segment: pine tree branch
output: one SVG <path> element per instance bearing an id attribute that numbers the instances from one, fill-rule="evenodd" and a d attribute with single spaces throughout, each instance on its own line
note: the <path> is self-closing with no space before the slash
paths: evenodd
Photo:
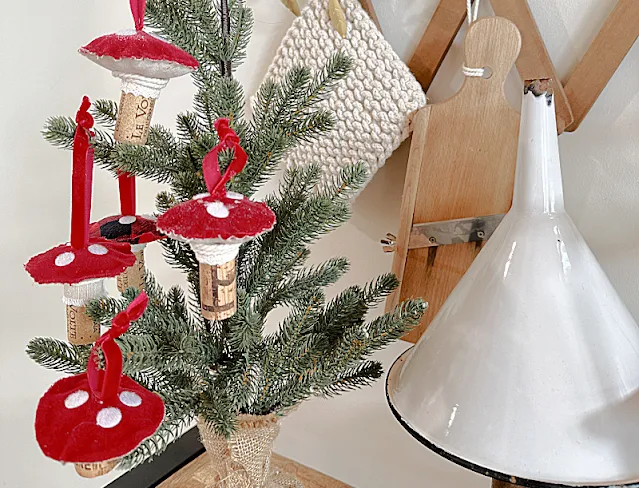
<path id="1" fill-rule="evenodd" d="M 63 116 L 50 117 L 46 122 L 42 132 L 43 137 L 54 146 L 66 149 L 72 149 L 76 126 L 75 122 L 72 118 Z M 105 151 L 109 147 L 114 146 L 114 141 L 109 133 L 96 128 L 92 144 L 96 150 L 96 156 L 99 150 Z"/>
<path id="2" fill-rule="evenodd" d="M 73 140 L 76 127 L 74 120 L 69 117 L 58 116 L 52 117 L 47 120 L 43 129 L 42 134 L 46 141 L 57 147 L 65 149 L 72 149 L 73 145 Z"/>
<path id="3" fill-rule="evenodd" d="M 244 2 L 236 0 L 229 2 L 230 12 L 230 35 L 222 41 L 221 50 L 221 58 L 231 65 L 232 69 L 237 68 L 246 56 L 246 50 L 253 26 L 254 21 L 252 11 L 244 6 Z"/>
<path id="4" fill-rule="evenodd" d="M 233 353 L 245 354 L 253 352 L 259 346 L 262 341 L 262 330 L 264 326 L 263 318 L 257 313 L 253 312 L 249 297 L 241 290 L 239 290 L 237 299 L 238 305 L 238 312 L 227 321 L 228 333 L 228 345 Z"/>
<path id="5" fill-rule="evenodd" d="M 318 395 L 330 397 L 367 386 L 383 375 L 383 368 L 381 363 L 376 361 L 365 361 L 355 366 L 344 370 L 337 373 L 332 381 L 327 385 L 322 387 L 317 394 Z"/>
<path id="6" fill-rule="evenodd" d="M 86 369 L 90 351 L 90 346 L 74 346 L 52 338 L 41 338 L 33 338 L 28 344 L 26 352 L 30 358 L 40 365 L 48 369 L 71 374 L 83 373 Z"/>
<path id="7" fill-rule="evenodd" d="M 256 301 L 255 308 L 261 316 L 265 318 L 267 314 L 277 306 L 286 305 L 297 307 L 302 303 L 307 302 L 310 297 L 317 294 L 323 288 L 336 283 L 347 271 L 350 263 L 344 258 L 333 258 L 317 266 L 297 271 L 294 275 L 285 279 L 281 276 L 276 276 L 273 281 L 278 284 L 273 288 L 268 290 Z"/>
<path id="8" fill-rule="evenodd" d="M 345 78 L 352 68 L 352 60 L 342 53 L 337 53 L 329 61 L 324 70 L 312 75 L 309 69 L 300 66 L 292 68 L 280 83 L 269 80 L 258 90 L 255 116 L 247 131 L 251 134 L 246 149 L 249 156 L 249 163 L 235 183 L 234 190 L 250 196 L 271 175 L 288 150 L 303 141 L 311 141 L 332 129 L 334 122 L 332 114 L 317 109 L 317 104 L 326 98 L 337 83 Z"/>
<path id="9" fill-rule="evenodd" d="M 323 70 L 315 78 L 306 95 L 299 105 L 295 109 L 293 115 L 298 115 L 307 111 L 328 96 L 339 82 L 347 77 L 353 66 L 353 60 L 342 52 L 338 52 L 331 57 Z"/>
<path id="10" fill-rule="evenodd" d="M 177 416 L 170 418 L 166 418 L 152 437 L 146 440 L 132 452 L 125 456 L 118 465 L 118 468 L 127 471 L 134 468 L 143 463 L 150 461 L 156 456 L 162 453 L 187 430 L 194 418 L 185 413 L 182 417 Z"/>
<path id="11" fill-rule="evenodd" d="M 220 25 L 220 20 L 217 11 L 208 0 L 148 0 L 146 12 L 147 24 L 158 29 L 160 35 L 166 38 L 179 47 L 190 53 L 204 66 L 215 65 L 219 60 L 221 39 L 216 27 Z"/>
<path id="12" fill-rule="evenodd" d="M 117 103 L 111 100 L 99 99 L 92 104 L 91 111 L 96 122 L 101 125 L 110 129 L 114 129 L 116 124 L 118 109 Z"/>

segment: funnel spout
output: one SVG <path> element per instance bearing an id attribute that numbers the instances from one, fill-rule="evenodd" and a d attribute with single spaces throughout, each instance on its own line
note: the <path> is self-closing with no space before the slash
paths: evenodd
<path id="1" fill-rule="evenodd" d="M 513 209 L 528 214 L 550 214 L 564 211 L 564 206 L 554 99 L 548 80 L 534 80 L 526 84 L 522 107 L 519 145 L 513 204 Z"/>

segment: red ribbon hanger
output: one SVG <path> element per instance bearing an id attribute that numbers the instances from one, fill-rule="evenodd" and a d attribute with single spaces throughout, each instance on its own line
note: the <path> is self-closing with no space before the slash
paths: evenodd
<path id="1" fill-rule="evenodd" d="M 136 216 L 136 178 L 133 174 L 126 172 L 118 172 L 118 181 L 120 200 L 120 214 L 126 216 Z"/>
<path id="2" fill-rule="evenodd" d="M 230 121 L 226 117 L 215 121 L 215 128 L 218 134 L 220 141 L 203 159 L 203 174 L 207 188 L 211 196 L 224 196 L 226 193 L 225 185 L 232 177 L 241 172 L 247 163 L 248 157 L 246 153 L 239 144 L 240 140 L 234 130 L 230 128 Z M 219 152 L 228 149 L 234 149 L 234 158 L 229 164 L 223 176 L 221 174 L 219 167 Z"/>
<path id="3" fill-rule="evenodd" d="M 129 305 L 125 311 L 119 313 L 113 318 L 111 328 L 98 339 L 92 348 L 87 366 L 87 374 L 88 382 L 94 396 L 102 402 L 107 402 L 113 399 L 117 395 L 121 380 L 123 363 L 122 352 L 114 339 L 122 335 L 129 329 L 131 322 L 140 318 L 146 309 L 149 299 L 147 294 L 143 290 Z M 98 347 L 102 350 L 105 361 L 105 369 L 99 369 L 99 362 Z"/>
<path id="4" fill-rule="evenodd" d="M 90 131 L 95 121 L 88 111 L 91 104 L 89 98 L 85 96 L 75 118 L 77 124 L 73 144 L 72 196 L 70 245 L 75 249 L 86 248 L 89 238 L 89 226 L 92 192 L 93 158 L 93 150 L 90 146 L 90 137 L 94 134 Z"/>
<path id="5" fill-rule="evenodd" d="M 144 21 L 146 6 L 146 0 L 130 0 L 130 6 L 132 14 L 135 24 L 136 31 L 142 31 L 144 27 Z"/>
<path id="6" fill-rule="evenodd" d="M 131 216 L 136 216 L 136 181 L 135 176 L 127 172 L 122 172 L 118 171 L 118 183 L 120 199 L 120 215 Z M 146 6 L 146 0 L 130 0 L 130 8 L 134 20 L 136 31 L 139 32 L 143 30 L 144 26 L 144 21 Z"/>

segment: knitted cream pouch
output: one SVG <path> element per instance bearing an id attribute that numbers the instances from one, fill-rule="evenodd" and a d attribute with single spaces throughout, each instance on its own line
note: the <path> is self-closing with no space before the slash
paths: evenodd
<path id="1" fill-rule="evenodd" d="M 325 184 L 345 166 L 361 161 L 366 164 L 370 178 L 409 134 L 409 123 L 414 112 L 426 104 L 426 97 L 420 85 L 370 19 L 357 0 L 340 0 L 347 22 L 347 36 L 343 39 L 332 25 L 328 15 L 328 0 L 310 0 L 286 34 L 266 75 L 266 79 L 281 80 L 292 66 L 303 65 L 314 71 L 322 69 L 330 57 L 340 49 L 354 60 L 354 67 L 347 79 L 339 83 L 329 98 L 320 103 L 335 114 L 337 123 L 334 129 L 317 141 L 303 142 L 288 154 L 286 161 L 288 167 L 313 163 L 322 167 L 324 171 L 320 185 Z"/>

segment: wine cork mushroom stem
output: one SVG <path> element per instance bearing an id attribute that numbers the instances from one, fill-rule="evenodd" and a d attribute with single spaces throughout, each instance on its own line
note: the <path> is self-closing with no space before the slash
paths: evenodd
<path id="1" fill-rule="evenodd" d="M 117 277 L 117 287 L 119 292 L 122 293 L 128 288 L 135 288 L 139 290 L 145 290 L 145 262 L 144 251 L 146 247 L 146 244 L 131 244 L 131 251 L 135 256 L 136 260 L 133 266 L 128 267 L 124 272 Z"/>
<path id="2" fill-rule="evenodd" d="M 70 343 L 76 345 L 84 345 L 91 344 L 99 338 L 100 334 L 100 325 L 94 322 L 86 313 L 86 305 L 92 300 L 102 298 L 108 295 L 104 285 L 104 278 L 84 281 L 76 284 L 64 284 L 63 301 L 66 305 L 67 327 L 67 338 Z"/>
<path id="3" fill-rule="evenodd" d="M 122 80 L 122 90 L 114 134 L 114 139 L 118 142 L 139 145 L 145 145 L 147 141 L 155 103 L 160 94 L 160 90 L 168 84 L 169 79 L 159 79 L 138 75 L 114 72 L 114 75 Z"/>
<path id="4" fill-rule="evenodd" d="M 229 318 L 237 312 L 236 273 L 236 258 L 241 244 L 203 244 L 195 242 L 189 243 L 199 261 L 201 313 L 203 317 L 209 320 L 221 320 Z"/>
<path id="5" fill-rule="evenodd" d="M 76 469 L 77 474 L 84 478 L 94 478 L 105 475 L 110 472 L 116 467 L 120 460 L 121 459 L 114 459 L 114 460 L 92 463 L 74 463 L 75 471 Z"/>

